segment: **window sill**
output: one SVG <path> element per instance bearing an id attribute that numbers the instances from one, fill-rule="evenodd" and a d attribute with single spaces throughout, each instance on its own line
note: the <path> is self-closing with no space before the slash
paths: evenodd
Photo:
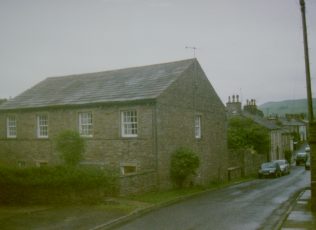
<path id="1" fill-rule="evenodd" d="M 80 137 L 85 138 L 89 138 L 87 139 L 92 138 L 93 138 L 93 135 L 80 135 Z"/>
<path id="2" fill-rule="evenodd" d="M 134 136 L 122 136 L 123 139 L 134 139 L 138 138 L 138 135 Z"/>

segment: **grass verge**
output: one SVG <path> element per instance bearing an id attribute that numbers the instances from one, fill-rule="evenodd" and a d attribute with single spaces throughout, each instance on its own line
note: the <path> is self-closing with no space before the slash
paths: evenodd
<path id="1" fill-rule="evenodd" d="M 241 179 L 228 182 L 213 182 L 211 183 L 207 186 L 198 186 L 186 188 L 177 189 L 173 189 L 165 191 L 159 191 L 149 192 L 144 194 L 138 195 L 133 195 L 126 197 L 126 198 L 131 200 L 153 204 L 163 203 L 167 202 L 181 198 L 188 197 L 197 194 L 205 192 L 211 190 L 218 189 L 232 185 L 238 183 L 246 182 L 254 179 L 254 177 L 246 177 L 248 178 L 243 178 Z"/>

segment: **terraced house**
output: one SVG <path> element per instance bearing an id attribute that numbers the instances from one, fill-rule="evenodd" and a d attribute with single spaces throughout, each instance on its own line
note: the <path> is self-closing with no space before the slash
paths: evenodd
<path id="1" fill-rule="evenodd" d="M 155 187 L 162 188 L 171 187 L 169 175 L 170 156 L 175 149 L 182 147 L 190 148 L 199 154 L 201 164 L 194 182 L 203 184 L 226 177 L 227 162 L 226 139 L 226 117 L 225 108 L 196 59 L 189 59 L 175 62 L 109 71 L 59 77 L 50 77 L 0 106 L 0 164 L 20 165 L 24 167 L 59 164 L 60 160 L 54 144 L 54 138 L 64 130 L 76 130 L 87 140 L 87 147 L 82 164 L 95 164 L 112 168 L 121 174 L 122 189 L 126 192 L 136 192 L 140 190 L 147 190 Z"/>

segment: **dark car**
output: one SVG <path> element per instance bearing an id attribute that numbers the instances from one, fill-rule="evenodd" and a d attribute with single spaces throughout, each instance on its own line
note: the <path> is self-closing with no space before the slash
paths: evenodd
<path id="1" fill-rule="evenodd" d="M 277 177 L 281 176 L 281 170 L 280 165 L 276 162 L 266 162 L 268 163 L 263 163 L 260 168 L 258 172 L 258 174 L 259 178 L 268 177 Z"/>
<path id="2" fill-rule="evenodd" d="M 275 160 L 274 162 L 278 163 L 280 167 L 281 171 L 281 174 L 284 175 L 289 174 L 290 172 L 290 166 L 287 160 L 283 159 L 279 159 L 281 160 Z"/>
<path id="3" fill-rule="evenodd" d="M 305 164 L 305 163 L 307 160 L 308 156 L 306 152 L 298 152 L 296 155 L 296 165 Z"/>

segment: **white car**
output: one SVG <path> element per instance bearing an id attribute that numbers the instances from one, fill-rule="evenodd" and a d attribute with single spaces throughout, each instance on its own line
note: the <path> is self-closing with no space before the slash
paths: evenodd
<path id="1" fill-rule="evenodd" d="M 275 160 L 274 162 L 278 163 L 280 167 L 281 171 L 281 174 L 284 175 L 289 174 L 290 172 L 290 166 L 287 160 L 283 159 L 279 159 L 281 160 Z"/>
<path id="2" fill-rule="evenodd" d="M 305 148 L 305 152 L 310 152 L 310 146 L 308 144 Z"/>

